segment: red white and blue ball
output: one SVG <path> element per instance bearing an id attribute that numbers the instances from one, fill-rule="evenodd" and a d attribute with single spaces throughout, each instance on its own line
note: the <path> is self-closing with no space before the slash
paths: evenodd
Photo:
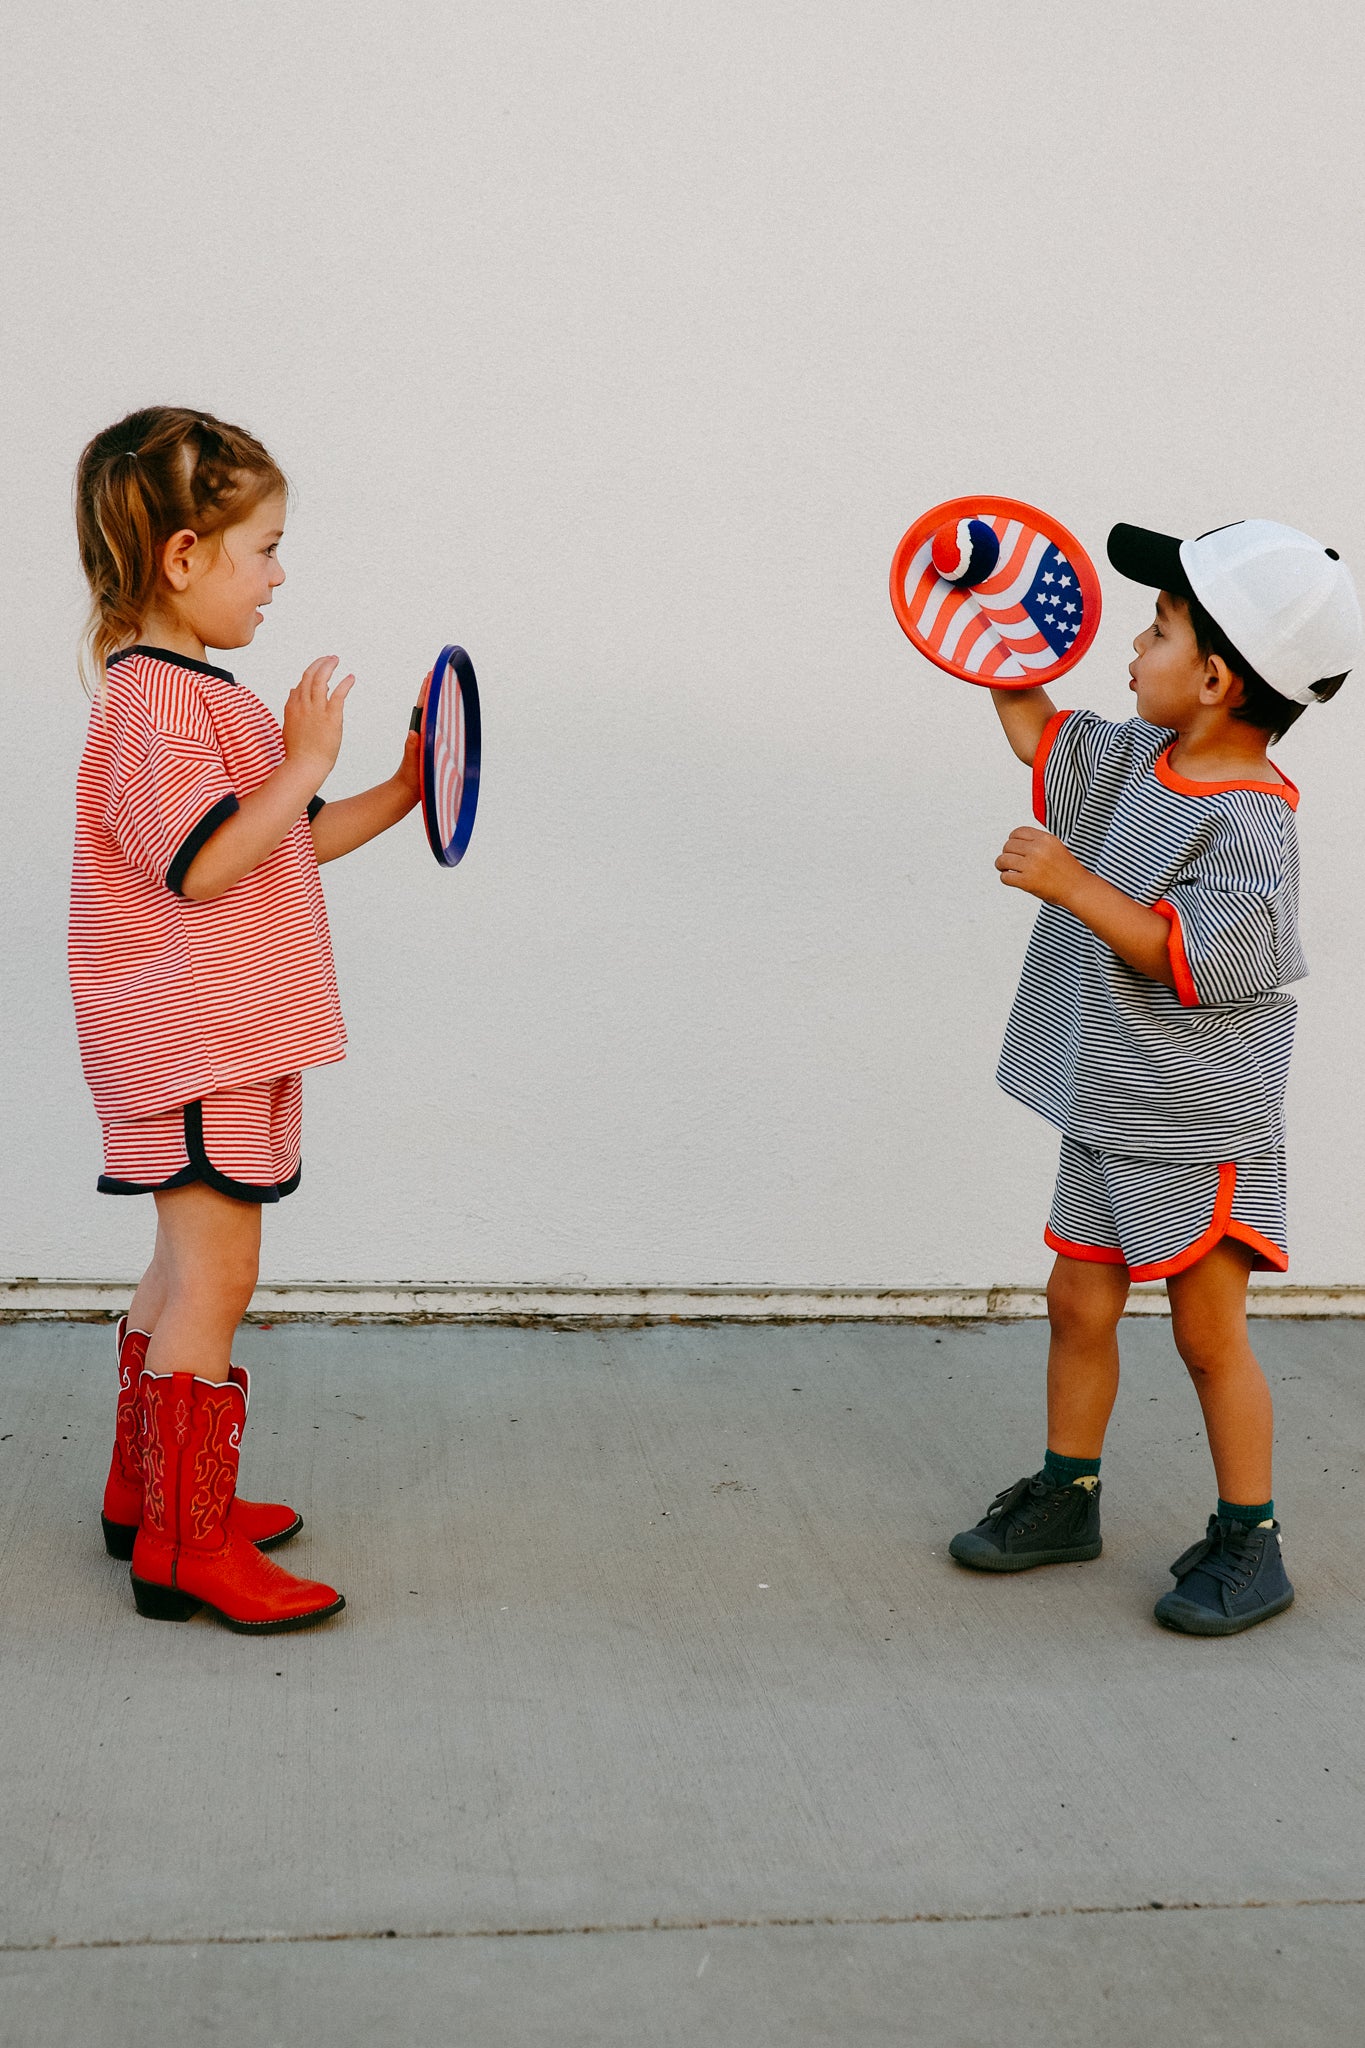
<path id="1" fill-rule="evenodd" d="M 982 519 L 964 518 L 943 527 L 934 535 L 931 545 L 931 559 L 936 572 L 947 581 L 962 587 L 970 588 L 986 580 L 998 565 L 1000 542 L 992 527 Z"/>

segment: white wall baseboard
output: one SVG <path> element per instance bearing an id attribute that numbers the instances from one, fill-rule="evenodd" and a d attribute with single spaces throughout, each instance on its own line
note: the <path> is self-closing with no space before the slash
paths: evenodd
<path id="1" fill-rule="evenodd" d="M 1043 1290 L 1025 1286 L 864 1288 L 597 1286 L 297 1282 L 261 1285 L 248 1320 L 260 1323 L 293 1320 L 413 1323 L 462 1322 L 573 1324 L 621 1323 L 1008 1320 L 1042 1317 L 1046 1311 Z M 123 1313 L 131 1293 L 130 1281 L 14 1278 L 0 1281 L 0 1322 L 30 1319 L 107 1320 Z M 1250 1289 L 1251 1314 L 1281 1317 L 1365 1317 L 1365 1285 L 1302 1287 L 1275 1283 Z M 1127 1313 L 1158 1316 L 1169 1313 L 1164 1285 L 1135 1286 Z"/>

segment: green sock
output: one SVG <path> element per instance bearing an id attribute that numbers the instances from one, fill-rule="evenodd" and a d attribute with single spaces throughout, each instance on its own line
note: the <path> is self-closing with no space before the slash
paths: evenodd
<path id="1" fill-rule="evenodd" d="M 1235 1521 L 1252 1527 L 1274 1519 L 1274 1504 L 1272 1500 L 1260 1504 L 1250 1505 L 1230 1503 L 1219 1497 L 1217 1505 L 1218 1519 Z"/>
<path id="2" fill-rule="evenodd" d="M 1084 1479 L 1097 1479 L 1100 1471 L 1101 1458 L 1083 1459 L 1067 1457 L 1046 1449 L 1043 1473 L 1054 1485 L 1061 1486 L 1069 1485 Z"/>

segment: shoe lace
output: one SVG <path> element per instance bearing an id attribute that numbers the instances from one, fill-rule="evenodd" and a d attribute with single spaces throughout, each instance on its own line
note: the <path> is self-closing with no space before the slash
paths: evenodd
<path id="1" fill-rule="evenodd" d="M 985 1519 L 1003 1524 L 1014 1518 L 1020 1517 L 1027 1508 L 1037 1510 L 1047 1490 L 1035 1475 L 1026 1475 L 996 1497 L 988 1509 Z"/>
<path id="2" fill-rule="evenodd" d="M 1197 1569 L 1202 1570 L 1206 1575 L 1235 1589 L 1250 1582 L 1263 1547 L 1254 1539 L 1254 1532 L 1241 1526 L 1234 1527 L 1218 1524 L 1177 1559 L 1170 1569 L 1178 1583 Z"/>

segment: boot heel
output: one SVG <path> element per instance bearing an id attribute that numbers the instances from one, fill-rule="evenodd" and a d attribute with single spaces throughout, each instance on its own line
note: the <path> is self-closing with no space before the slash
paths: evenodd
<path id="1" fill-rule="evenodd" d="M 181 1622 L 188 1620 L 202 1604 L 200 1600 L 173 1587 L 165 1587 L 140 1580 L 130 1574 L 137 1612 L 144 1617 Z"/>
<path id="2" fill-rule="evenodd" d="M 102 1514 L 101 1519 L 107 1553 L 112 1557 L 124 1561 L 131 1561 L 137 1527 L 111 1521 L 107 1516 Z"/>

